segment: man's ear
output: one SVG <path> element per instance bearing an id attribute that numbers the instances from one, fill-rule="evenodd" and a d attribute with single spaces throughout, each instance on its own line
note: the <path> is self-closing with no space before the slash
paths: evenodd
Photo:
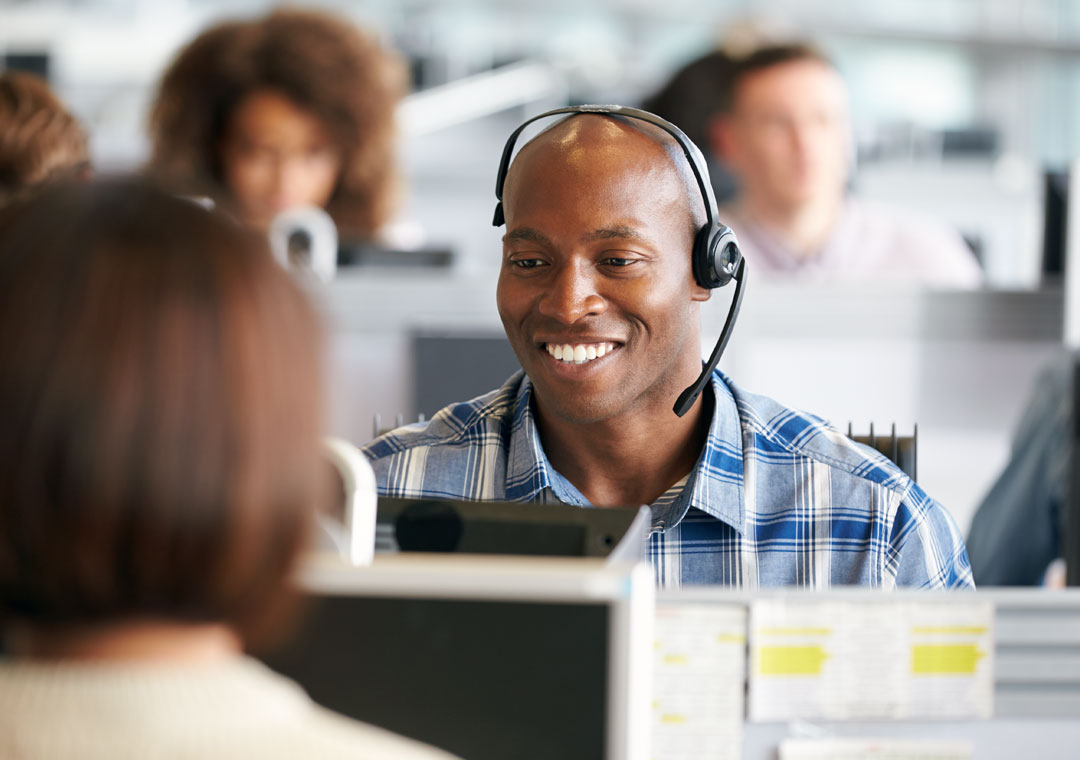
<path id="1" fill-rule="evenodd" d="M 691 300 L 695 302 L 704 302 L 710 300 L 712 291 L 711 289 L 705 288 L 700 285 L 695 281 L 692 286 L 691 295 Z"/>

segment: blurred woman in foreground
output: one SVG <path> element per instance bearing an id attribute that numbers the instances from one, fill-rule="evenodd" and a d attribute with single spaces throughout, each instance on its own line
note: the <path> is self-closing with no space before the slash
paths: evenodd
<path id="1" fill-rule="evenodd" d="M 394 151 L 394 109 L 405 90 L 405 69 L 401 61 L 374 38 L 344 20 L 319 12 L 281 9 L 259 20 L 226 22 L 204 31 L 182 50 L 163 76 L 151 115 L 152 172 L 184 187 L 185 193 L 209 195 L 253 227 L 264 231 L 277 213 L 295 206 L 317 206 L 328 211 L 343 236 L 371 240 L 395 209 L 397 182 Z"/>
<path id="2" fill-rule="evenodd" d="M 263 241 L 221 216 L 142 184 L 113 181 L 47 189 L 0 211 L 0 562 L 0 624 L 9 658 L 0 659 L 0 756 L 11 759 L 76 757 L 443 758 L 443 754 L 316 707 L 296 685 L 242 654 L 243 647 L 275 626 L 320 493 L 320 344 L 317 317 L 301 292 L 271 258 Z"/>

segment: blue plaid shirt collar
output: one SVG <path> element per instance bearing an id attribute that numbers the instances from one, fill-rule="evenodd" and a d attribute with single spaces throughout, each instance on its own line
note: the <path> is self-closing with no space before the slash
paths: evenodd
<path id="1" fill-rule="evenodd" d="M 745 514 L 743 487 L 743 450 L 739 417 L 735 399 L 720 372 L 714 372 L 711 385 L 716 403 L 707 440 L 685 487 L 678 497 L 662 508 L 653 510 L 653 528 L 666 529 L 678 525 L 692 506 L 743 533 Z M 565 503 L 580 506 L 592 506 L 577 488 L 553 468 L 543 448 L 532 405 L 533 389 L 530 379 L 523 375 L 515 397 L 514 416 L 508 448 L 506 499 L 510 501 L 532 501 L 540 499 L 541 492 L 548 488 L 557 499 Z"/>

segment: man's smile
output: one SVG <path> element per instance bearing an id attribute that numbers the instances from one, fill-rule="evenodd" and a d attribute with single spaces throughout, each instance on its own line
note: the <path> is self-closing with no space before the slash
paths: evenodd
<path id="1" fill-rule="evenodd" d="M 547 342 L 542 344 L 548 354 L 558 361 L 567 364 L 583 364 L 601 358 L 617 349 L 620 344 L 608 341 L 596 342 L 561 343 Z"/>

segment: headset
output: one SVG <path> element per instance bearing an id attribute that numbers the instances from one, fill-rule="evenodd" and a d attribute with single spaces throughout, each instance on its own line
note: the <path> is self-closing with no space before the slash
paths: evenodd
<path id="1" fill-rule="evenodd" d="M 709 380 L 731 336 L 741 305 L 746 276 L 746 267 L 733 231 L 718 221 L 718 210 L 705 159 L 696 145 L 675 125 L 647 111 L 615 105 L 581 105 L 550 110 L 526 120 L 511 133 L 503 149 L 496 182 L 496 204 L 492 226 L 500 227 L 505 223 L 502 201 L 504 186 L 516 142 L 525 128 L 536 121 L 558 115 L 595 114 L 625 117 L 649 123 L 669 134 L 681 148 L 693 173 L 704 202 L 707 220 L 695 236 L 692 253 L 692 268 L 696 282 L 704 288 L 713 289 L 722 287 L 734 279 L 736 288 L 724 326 L 714 349 L 697 380 L 681 393 L 674 406 L 674 413 L 681 418 L 691 408 Z"/>

